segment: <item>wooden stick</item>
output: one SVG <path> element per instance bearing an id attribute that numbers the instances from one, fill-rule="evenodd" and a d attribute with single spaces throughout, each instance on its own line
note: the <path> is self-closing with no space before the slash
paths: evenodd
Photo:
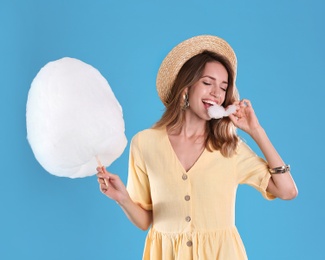
<path id="1" fill-rule="evenodd" d="M 99 167 L 103 167 L 103 166 L 98 156 L 96 154 L 96 157 L 97 163 Z M 106 179 L 104 178 L 103 177 L 106 186 L 108 187 L 108 184 Z"/>

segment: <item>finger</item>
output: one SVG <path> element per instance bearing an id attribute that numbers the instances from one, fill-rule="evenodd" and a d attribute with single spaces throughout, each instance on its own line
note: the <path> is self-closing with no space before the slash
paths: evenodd
<path id="1" fill-rule="evenodd" d="M 111 174 L 107 173 L 97 173 L 97 177 L 99 178 L 108 179 L 111 177 Z"/>
<path id="2" fill-rule="evenodd" d="M 103 166 L 100 166 L 96 167 L 97 172 L 100 173 L 104 173 L 102 174 L 107 173 L 108 173 L 105 167 Z"/>
<path id="3" fill-rule="evenodd" d="M 245 104 L 244 100 L 242 100 L 239 105 L 240 107 L 241 108 L 247 107 L 246 106 L 246 102 Z"/>
<path id="4" fill-rule="evenodd" d="M 230 114 L 232 115 L 229 115 L 230 120 L 232 121 L 235 126 L 237 126 L 238 116 L 237 118 L 234 114 Z"/>
<path id="5" fill-rule="evenodd" d="M 241 108 L 240 108 L 234 113 L 232 114 L 237 118 L 241 118 L 243 116 L 243 112 Z"/>
<path id="6" fill-rule="evenodd" d="M 107 188 L 100 188 L 100 191 L 104 194 L 106 194 L 107 190 Z"/>
<path id="7" fill-rule="evenodd" d="M 108 186 L 104 184 L 100 184 L 99 187 L 100 191 L 104 192 L 103 193 L 107 192 L 107 191 L 109 187 Z"/>
<path id="8" fill-rule="evenodd" d="M 96 170 L 99 172 L 103 172 L 104 173 L 105 172 L 103 168 L 104 167 L 98 167 L 100 166 L 96 167 Z"/>
<path id="9" fill-rule="evenodd" d="M 105 167 L 103 166 L 99 167 L 96 168 L 98 173 L 102 174 L 106 174 L 110 175 L 111 173 L 107 171 Z"/>
<path id="10" fill-rule="evenodd" d="M 97 182 L 99 182 L 99 183 L 106 186 L 107 188 L 109 186 L 110 178 L 108 177 L 104 177 L 102 178 L 97 178 L 102 180 Z"/>
<path id="11" fill-rule="evenodd" d="M 247 107 L 251 107 L 251 103 L 250 100 L 246 99 L 244 99 L 241 101 L 243 105 Z"/>
<path id="12" fill-rule="evenodd" d="M 105 180 L 102 178 L 98 178 L 98 183 L 101 184 L 105 184 Z"/>
<path id="13" fill-rule="evenodd" d="M 106 175 L 101 173 L 97 173 L 97 175 L 96 175 L 98 179 L 105 179 L 103 178 L 108 177 Z"/>
<path id="14" fill-rule="evenodd" d="M 105 188 L 106 190 L 106 188 L 103 184 L 99 184 L 99 188 L 102 193 Z"/>

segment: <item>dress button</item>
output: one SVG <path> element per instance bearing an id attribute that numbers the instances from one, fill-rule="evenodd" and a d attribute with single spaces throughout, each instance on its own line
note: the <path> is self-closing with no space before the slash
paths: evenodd
<path id="1" fill-rule="evenodd" d="M 191 247 L 193 243 L 191 242 L 193 241 L 187 241 L 186 245 L 189 247 Z"/>
<path id="2" fill-rule="evenodd" d="M 182 177 L 183 180 L 187 180 L 188 176 L 185 174 L 183 174 Z"/>
<path id="3" fill-rule="evenodd" d="M 190 200 L 190 196 L 188 195 L 187 195 L 184 197 L 186 201 L 189 201 Z"/>
<path id="4" fill-rule="evenodd" d="M 192 221 L 191 220 L 191 217 L 189 216 L 188 216 L 184 219 L 188 222 Z"/>

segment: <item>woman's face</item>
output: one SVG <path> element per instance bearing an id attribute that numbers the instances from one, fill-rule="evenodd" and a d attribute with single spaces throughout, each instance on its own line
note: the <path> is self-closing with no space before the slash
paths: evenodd
<path id="1" fill-rule="evenodd" d="M 225 100 L 226 95 L 226 91 L 228 87 L 228 74 L 226 69 L 221 63 L 217 62 L 208 62 L 205 66 L 201 78 L 188 90 L 189 102 L 190 105 L 188 110 L 189 110 L 197 116 L 205 120 L 211 120 L 207 112 L 208 108 L 214 104 L 222 105 Z"/>

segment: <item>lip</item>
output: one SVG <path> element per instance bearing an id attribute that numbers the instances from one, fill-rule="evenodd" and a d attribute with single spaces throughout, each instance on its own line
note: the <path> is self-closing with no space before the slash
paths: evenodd
<path id="1" fill-rule="evenodd" d="M 215 105 L 217 105 L 217 102 L 213 100 L 209 99 L 202 99 L 202 103 L 203 103 L 205 109 L 208 110 L 210 106 L 211 107 Z"/>
<path id="2" fill-rule="evenodd" d="M 208 99 L 203 99 L 202 101 L 203 103 L 207 103 L 212 105 L 216 105 L 217 103 L 218 102 Z"/>
<path id="3" fill-rule="evenodd" d="M 217 105 L 217 102 L 213 100 L 209 99 L 203 99 L 202 102 L 204 105 L 206 109 L 207 109 L 212 106 L 215 105 Z"/>

